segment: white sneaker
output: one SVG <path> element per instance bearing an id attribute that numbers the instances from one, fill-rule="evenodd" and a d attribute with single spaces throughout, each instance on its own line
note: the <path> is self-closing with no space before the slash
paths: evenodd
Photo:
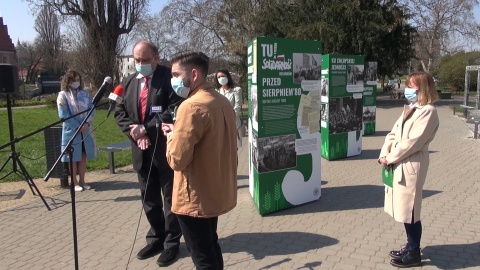
<path id="1" fill-rule="evenodd" d="M 82 186 L 84 190 L 90 190 L 91 188 L 91 186 L 90 186 L 86 184 Z"/>
<path id="2" fill-rule="evenodd" d="M 84 190 L 85 189 L 81 186 L 77 185 L 74 187 L 74 189 L 76 192 L 80 192 Z"/>

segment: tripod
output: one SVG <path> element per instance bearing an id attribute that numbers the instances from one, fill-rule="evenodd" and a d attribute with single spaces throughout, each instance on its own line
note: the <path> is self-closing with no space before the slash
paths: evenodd
<path id="1" fill-rule="evenodd" d="M 41 199 L 49 211 L 51 210 L 45 199 L 34 182 L 32 178 L 19 158 L 19 154 L 16 152 L 15 143 L 11 143 L 11 153 L 7 160 L 4 163 L 0 169 L 1 172 L 6 166 L 11 159 L 13 163 L 13 170 L 9 173 L 2 177 L 0 180 L 14 173 L 17 175 L 21 176 L 23 180 L 27 182 L 34 196 L 38 194 Z M 9 129 L 10 140 L 13 141 L 15 140 L 14 133 L 12 111 L 12 106 L 9 94 L 6 94 Z"/>

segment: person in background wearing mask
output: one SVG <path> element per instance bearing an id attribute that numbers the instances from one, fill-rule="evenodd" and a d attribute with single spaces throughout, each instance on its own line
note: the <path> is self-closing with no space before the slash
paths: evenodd
<path id="1" fill-rule="evenodd" d="M 176 216 L 171 212 L 173 177 L 173 171 L 168 164 L 165 157 L 166 149 L 166 137 L 161 134 L 159 126 L 160 122 L 173 123 L 172 114 L 176 106 L 179 106 L 183 99 L 176 95 L 170 84 L 171 70 L 158 64 L 159 58 L 158 49 L 153 43 L 146 41 L 138 41 L 133 48 L 133 55 L 137 72 L 124 79 L 122 85 L 125 89 L 123 101 L 117 104 L 115 111 L 115 119 L 121 131 L 131 140 L 133 169 L 137 172 L 144 212 L 150 224 L 150 228 L 146 236 L 147 245 L 138 252 L 137 258 L 141 260 L 151 257 L 163 251 L 157 261 L 158 266 L 167 266 L 173 263 L 179 251 L 181 232 Z M 152 106 L 161 106 L 162 113 L 154 114 L 150 112 Z"/>
<path id="2" fill-rule="evenodd" d="M 228 99 L 234 109 L 236 116 L 237 138 L 237 149 L 242 146 L 242 138 L 244 134 L 240 118 L 243 101 L 242 96 L 242 89 L 239 87 L 234 87 L 234 83 L 230 74 L 228 70 L 224 69 L 225 70 L 218 70 L 216 73 L 215 86 L 217 91 Z"/>
<path id="3" fill-rule="evenodd" d="M 236 133 L 235 113 L 230 103 L 213 88 L 206 78 L 208 72 L 209 60 L 207 56 L 200 52 L 182 52 L 172 57 L 172 87 L 177 94 L 187 99 L 179 106 L 175 124 L 162 124 L 162 129 L 167 138 L 167 160 L 174 171 L 174 182 L 172 210 L 178 217 L 187 248 L 197 269 L 219 270 L 224 268 L 223 258 L 217 235 L 218 216 L 227 213 L 235 207 L 237 202 L 237 166 Z"/>
<path id="4" fill-rule="evenodd" d="M 62 129 L 62 141 L 61 150 L 62 152 L 78 128 L 80 128 L 80 131 L 72 142 L 73 151 L 72 156 L 73 163 L 69 167 L 72 171 L 74 187 L 74 191 L 78 192 L 91 189 L 91 188 L 85 181 L 86 165 L 86 161 L 97 157 L 97 149 L 92 127 L 91 123 L 94 116 L 94 110 L 86 122 L 80 127 L 88 112 L 86 112 L 63 122 Z M 61 90 L 58 95 L 57 102 L 58 114 L 60 118 L 67 118 L 83 111 L 89 110 L 93 107 L 92 100 L 88 92 L 83 87 L 81 76 L 79 73 L 69 68 L 62 78 L 61 85 Z M 70 162 L 70 156 L 67 154 L 61 157 L 62 162 Z M 77 181 L 77 172 L 79 177 Z"/>
<path id="5" fill-rule="evenodd" d="M 378 162 L 387 168 L 393 166 L 393 188 L 385 187 L 385 211 L 393 217 L 396 221 L 404 223 L 407 239 L 407 244 L 399 250 L 393 250 L 388 254 L 392 257 L 391 265 L 403 268 L 421 265 L 420 244 L 422 229 L 420 218 L 423 188 L 425 181 L 429 164 L 429 144 L 434 138 L 439 126 L 439 118 L 433 103 L 438 100 L 438 96 L 433 79 L 430 74 L 423 72 L 416 72 L 409 75 L 406 80 L 405 96 L 411 104 L 404 106 L 403 112 L 394 125 L 392 130 L 386 137 L 385 142 L 381 150 Z"/>

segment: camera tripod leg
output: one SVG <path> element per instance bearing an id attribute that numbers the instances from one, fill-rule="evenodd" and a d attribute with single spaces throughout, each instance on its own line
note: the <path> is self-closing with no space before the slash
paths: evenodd
<path id="1" fill-rule="evenodd" d="M 26 169 L 16 153 L 12 153 L 12 159 L 17 163 L 20 168 L 21 175 L 23 176 L 25 181 L 28 183 L 31 190 L 34 195 L 38 195 L 41 199 L 45 205 L 48 210 L 51 211 L 51 209 L 43 196 L 36 185 Z M 36 192 L 38 194 L 35 194 L 35 190 Z"/>

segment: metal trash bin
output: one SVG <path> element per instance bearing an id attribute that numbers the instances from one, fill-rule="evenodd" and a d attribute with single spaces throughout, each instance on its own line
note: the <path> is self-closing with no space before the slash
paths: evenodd
<path id="1" fill-rule="evenodd" d="M 45 145 L 46 153 L 46 160 L 47 172 L 51 169 L 55 162 L 61 154 L 62 127 L 63 126 L 54 126 L 44 130 Z M 60 162 L 55 167 L 52 172 L 51 177 L 60 178 L 61 187 L 68 187 L 68 163 Z"/>

